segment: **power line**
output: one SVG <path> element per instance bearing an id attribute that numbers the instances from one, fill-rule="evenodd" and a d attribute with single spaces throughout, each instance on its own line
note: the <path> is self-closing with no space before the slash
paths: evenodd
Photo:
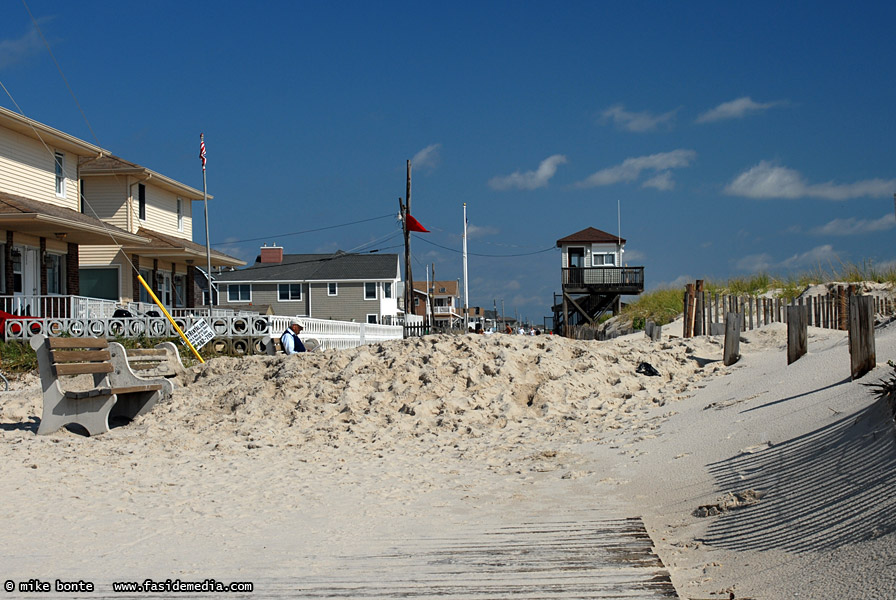
<path id="1" fill-rule="evenodd" d="M 548 252 L 557 249 L 553 246 L 545 249 L 527 253 L 496 255 L 476 253 L 468 252 L 468 255 L 492 258 L 503 258 L 527 256 Z M 414 236 L 414 238 L 429 244 L 458 254 L 462 253 L 462 251 L 432 242 L 420 236 Z"/>
<path id="2" fill-rule="evenodd" d="M 345 223 L 317 228 L 310 229 L 287 233 L 275 234 L 268 235 L 261 237 L 223 242 L 213 244 L 213 246 L 224 246 L 241 243 L 266 240 L 270 240 L 276 238 L 280 238 L 327 230 L 373 221 L 386 218 L 394 218 L 394 212 L 381 216 Z"/>

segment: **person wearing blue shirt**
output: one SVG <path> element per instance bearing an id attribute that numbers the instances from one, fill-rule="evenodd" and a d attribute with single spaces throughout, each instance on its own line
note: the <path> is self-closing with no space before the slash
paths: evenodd
<path id="1" fill-rule="evenodd" d="M 289 355 L 307 351 L 299 336 L 299 332 L 304 328 L 298 319 L 293 319 L 290 324 L 288 329 L 282 334 L 280 339 L 282 348 L 285 354 Z"/>

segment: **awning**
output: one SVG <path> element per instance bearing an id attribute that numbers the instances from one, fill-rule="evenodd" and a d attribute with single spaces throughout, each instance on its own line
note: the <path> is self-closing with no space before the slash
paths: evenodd
<path id="1" fill-rule="evenodd" d="M 150 241 L 147 237 L 133 234 L 95 218 L 70 209 L 12 194 L 0 192 L 0 228 L 44 238 L 84 245 L 146 244 Z"/>
<path id="2" fill-rule="evenodd" d="M 127 253 L 149 258 L 163 259 L 168 261 L 185 262 L 192 262 L 201 267 L 205 265 L 207 261 L 206 247 L 185 239 L 172 236 L 140 227 L 137 234 L 148 240 L 149 244 L 129 244 L 123 245 L 122 250 Z M 210 254 L 212 266 L 244 266 L 246 262 L 220 252 L 212 250 Z"/>

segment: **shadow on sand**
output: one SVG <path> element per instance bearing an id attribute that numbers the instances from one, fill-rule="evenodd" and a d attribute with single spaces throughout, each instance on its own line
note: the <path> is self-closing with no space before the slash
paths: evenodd
<path id="1" fill-rule="evenodd" d="M 740 492 L 751 490 L 765 493 L 761 501 L 714 517 L 703 543 L 734 550 L 757 550 L 780 549 L 799 552 L 836 549 L 846 544 L 868 540 L 896 531 L 896 434 L 886 401 L 882 399 L 872 405 L 823 427 L 753 454 L 743 454 L 708 466 L 722 492 Z"/>

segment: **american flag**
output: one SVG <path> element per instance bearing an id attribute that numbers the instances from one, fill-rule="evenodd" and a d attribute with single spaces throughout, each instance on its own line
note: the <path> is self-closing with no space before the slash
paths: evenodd
<path id="1" fill-rule="evenodd" d="M 204 171 L 206 167 L 206 152 L 204 140 L 204 134 L 200 134 L 200 152 L 199 156 L 200 156 L 202 163 L 202 167 Z"/>

